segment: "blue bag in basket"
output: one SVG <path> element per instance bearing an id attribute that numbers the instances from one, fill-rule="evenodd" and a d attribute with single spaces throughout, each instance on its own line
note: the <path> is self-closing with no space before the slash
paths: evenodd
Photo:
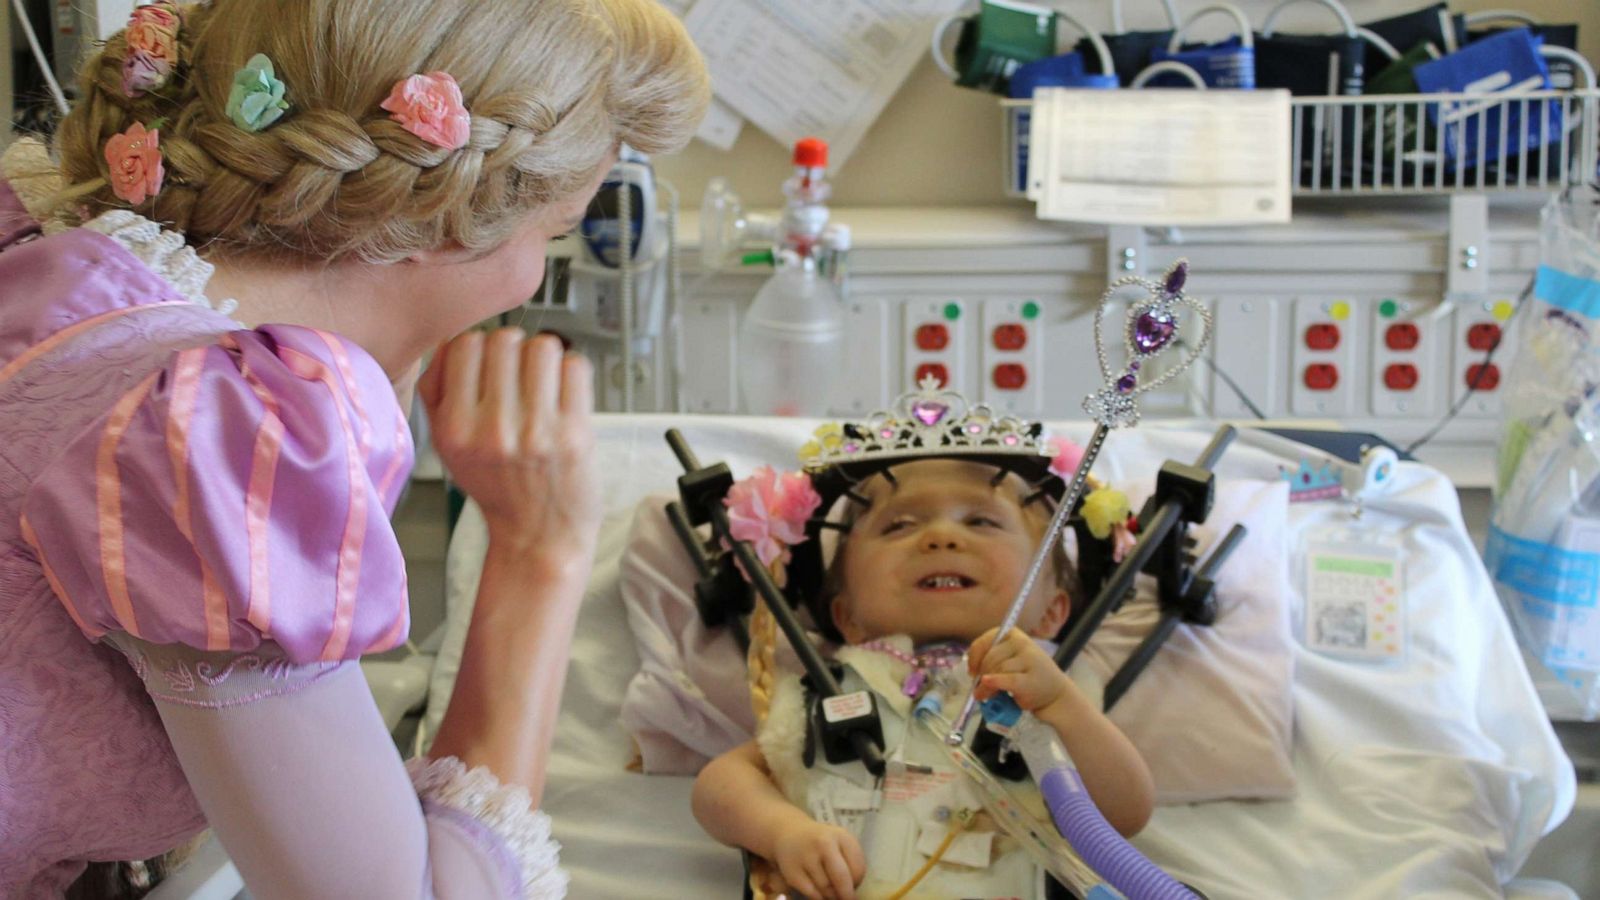
<path id="1" fill-rule="evenodd" d="M 1255 85 L 1255 53 L 1253 47 L 1245 45 L 1240 37 L 1236 36 L 1214 44 L 1204 45 L 1189 45 L 1175 52 L 1169 52 L 1163 47 L 1152 52 L 1152 60 L 1156 62 L 1171 60 L 1187 65 L 1196 71 L 1209 88 L 1253 89 Z M 1188 87 L 1188 82 L 1174 75 L 1158 75 L 1146 83 L 1150 87 Z"/>
<path id="2" fill-rule="evenodd" d="M 1520 94 L 1550 88 L 1549 70 L 1539 52 L 1540 41 L 1524 28 L 1497 33 L 1438 59 L 1418 65 L 1413 72 L 1419 89 L 1426 93 L 1464 93 L 1482 96 L 1464 101 L 1443 101 L 1429 105 L 1429 116 L 1444 136 L 1445 157 L 1458 168 L 1467 169 L 1505 156 L 1509 157 L 1551 143 L 1563 130 L 1561 104 L 1553 100 L 1527 104 L 1512 102 Z"/>
<path id="3" fill-rule="evenodd" d="M 1064 87 L 1114 89 L 1119 86 L 1115 74 L 1099 74 L 1086 72 L 1083 55 L 1077 52 L 1071 52 L 1054 57 L 1030 63 L 1018 68 L 1011 77 L 1008 88 L 1012 97 L 1018 99 L 1031 98 L 1036 89 L 1044 87 Z M 1029 160 L 1031 129 L 1031 114 L 1027 109 L 1013 110 L 1014 119 L 1009 126 L 1014 130 L 1013 143 L 1015 148 L 1014 175 L 1007 176 L 1012 180 L 1011 189 L 1019 193 L 1025 192 Z"/>

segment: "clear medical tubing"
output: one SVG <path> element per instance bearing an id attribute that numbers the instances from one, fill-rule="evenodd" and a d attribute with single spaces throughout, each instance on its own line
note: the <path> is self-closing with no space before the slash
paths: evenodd
<path id="1" fill-rule="evenodd" d="M 1010 738 L 1021 751 L 1059 830 L 1076 852 L 1105 880 L 1132 900 L 1196 900 L 1197 896 L 1142 855 L 1108 823 L 1093 802 L 1055 732 L 1030 714 L 1023 713 Z"/>

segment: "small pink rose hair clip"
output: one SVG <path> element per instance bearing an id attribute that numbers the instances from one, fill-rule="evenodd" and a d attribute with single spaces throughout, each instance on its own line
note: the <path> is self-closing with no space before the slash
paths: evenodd
<path id="1" fill-rule="evenodd" d="M 135 122 L 123 133 L 110 136 L 104 151 L 109 168 L 110 186 L 115 196 L 131 205 L 136 206 L 160 192 L 164 178 L 163 160 L 159 148 L 159 133 L 157 129 L 146 130 L 142 124 Z"/>
<path id="2" fill-rule="evenodd" d="M 379 105 L 409 132 L 434 145 L 449 150 L 456 150 L 466 145 L 470 135 L 470 115 L 465 108 L 460 86 L 450 74 L 441 71 L 410 76 L 395 84 L 389 96 Z"/>

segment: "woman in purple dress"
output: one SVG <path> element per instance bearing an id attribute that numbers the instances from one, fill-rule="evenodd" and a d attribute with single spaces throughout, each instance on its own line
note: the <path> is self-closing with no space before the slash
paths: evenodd
<path id="1" fill-rule="evenodd" d="M 551 339 L 472 332 L 447 344 L 419 383 L 443 462 L 490 520 L 491 545 L 454 698 L 429 757 L 401 763 L 355 660 L 403 644 L 408 628 L 404 566 L 388 517 L 408 476 L 412 452 L 404 415 L 423 355 L 447 338 L 532 296 L 543 274 L 545 242 L 574 226 L 621 143 L 665 153 L 687 142 L 709 97 L 703 64 L 680 25 L 653 0 L 224 0 L 202 6 L 144 5 L 86 66 L 79 101 L 49 147 L 24 139 L 0 160 L 0 898 L 93 894 L 83 875 L 90 863 L 158 857 L 212 827 L 257 897 L 547 897 L 565 892 L 547 817 L 537 811 L 571 637 L 597 534 L 599 505 L 590 455 L 591 368 Z"/>

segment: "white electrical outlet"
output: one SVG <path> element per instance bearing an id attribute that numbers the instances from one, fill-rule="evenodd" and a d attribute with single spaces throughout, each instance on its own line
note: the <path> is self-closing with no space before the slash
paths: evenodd
<path id="1" fill-rule="evenodd" d="M 741 410 L 737 382 L 737 308 L 734 303 L 707 299 L 688 302 L 682 309 L 682 334 L 693 337 L 692 349 L 684 354 L 679 388 L 683 404 L 682 411 L 693 413 L 720 413 Z"/>
<path id="2" fill-rule="evenodd" d="M 997 411 L 1024 416 L 1039 416 L 1043 406 L 1043 305 L 1034 297 L 1003 297 L 982 301 L 979 331 L 980 353 L 978 397 Z"/>
<path id="3" fill-rule="evenodd" d="M 1439 414 L 1449 368 L 1438 363 L 1440 343 L 1450 335 L 1452 325 L 1447 318 L 1432 315 L 1438 304 L 1403 298 L 1383 298 L 1370 305 L 1371 362 L 1369 380 L 1371 411 L 1374 416 L 1402 418 L 1431 417 Z"/>
<path id="4" fill-rule="evenodd" d="M 844 336 L 844 362 L 835 387 L 834 411 L 840 415 L 862 418 L 875 411 L 887 408 L 893 396 L 898 394 L 898 385 L 893 375 L 897 354 L 888 351 L 891 346 L 890 304 L 882 298 L 852 297 L 845 305 Z"/>
<path id="5" fill-rule="evenodd" d="M 1449 398 L 1452 405 L 1464 401 L 1459 416 L 1495 418 L 1501 414 L 1501 396 L 1504 390 L 1513 344 L 1507 326 L 1514 304 L 1507 298 L 1481 299 L 1459 301 L 1454 318 L 1454 333 L 1449 357 L 1451 361 Z M 1498 342 L 1492 361 L 1485 363 L 1490 349 Z M 1478 388 L 1467 396 L 1475 379 Z M 1487 370 L 1479 374 L 1479 366 L 1487 366 Z"/>
<path id="6" fill-rule="evenodd" d="M 1292 348 L 1292 369 L 1289 373 L 1290 385 L 1290 409 L 1293 415 L 1315 417 L 1343 417 L 1352 415 L 1355 378 L 1354 362 L 1362 304 L 1349 297 L 1298 297 L 1293 300 Z"/>
<path id="7" fill-rule="evenodd" d="M 1096 302 L 1058 302 L 1046 307 L 1050 311 L 1039 319 L 1045 324 L 1034 329 L 1041 333 L 1048 348 L 1043 363 L 1040 417 L 1046 419 L 1080 419 L 1084 417 L 1083 403 L 1086 397 L 1103 387 L 1103 379 L 1099 369 L 1093 339 L 1093 325 Z"/>
<path id="8" fill-rule="evenodd" d="M 1211 371 L 1211 413 L 1218 418 L 1247 418 L 1252 413 L 1227 384 L 1220 372 L 1224 371 L 1266 417 L 1274 417 L 1282 404 L 1283 367 L 1285 363 L 1279 312 L 1281 304 L 1271 298 L 1245 296 L 1218 300 L 1214 314 L 1214 335 L 1210 354 L 1219 370 Z"/>
<path id="9" fill-rule="evenodd" d="M 933 375 L 942 381 L 944 387 L 958 391 L 969 398 L 974 395 L 971 387 L 972 371 L 967 361 L 974 316 L 971 303 L 963 298 L 933 296 L 908 299 L 903 306 L 904 328 L 901 335 L 905 360 L 899 373 L 900 391 L 915 390 L 922 375 Z"/>

